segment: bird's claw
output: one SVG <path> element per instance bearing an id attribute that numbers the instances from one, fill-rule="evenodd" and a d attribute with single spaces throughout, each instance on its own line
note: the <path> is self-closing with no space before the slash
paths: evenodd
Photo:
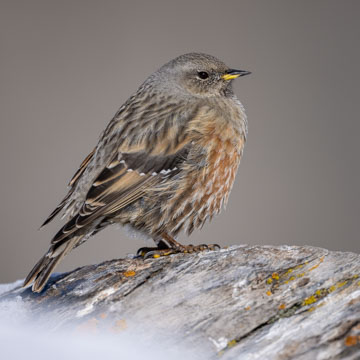
<path id="1" fill-rule="evenodd" d="M 161 249 L 159 250 L 155 250 L 147 252 L 143 257 L 145 261 L 145 259 L 154 258 L 158 258 L 163 256 L 167 256 L 179 252 L 173 249 Z"/>
<path id="2" fill-rule="evenodd" d="M 215 250 L 220 250 L 221 248 L 221 246 L 217 244 L 210 244 L 209 246 L 208 244 L 208 249 L 210 250 L 217 251 Z"/>

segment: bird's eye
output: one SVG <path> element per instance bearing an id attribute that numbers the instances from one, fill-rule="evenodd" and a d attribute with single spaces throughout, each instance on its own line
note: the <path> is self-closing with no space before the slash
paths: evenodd
<path id="1" fill-rule="evenodd" d="M 201 71 L 199 72 L 198 73 L 198 77 L 201 79 L 206 79 L 210 76 L 209 75 L 207 72 Z"/>

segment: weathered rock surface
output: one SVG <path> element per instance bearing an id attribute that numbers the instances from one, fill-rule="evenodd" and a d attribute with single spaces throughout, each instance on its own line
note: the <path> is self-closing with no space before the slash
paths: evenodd
<path id="1" fill-rule="evenodd" d="M 147 260 L 126 258 L 80 268 L 68 273 L 55 275 L 41 294 L 33 294 L 30 289 L 17 288 L 0 296 L 0 302 L 20 297 L 28 309 L 40 321 L 45 319 L 50 329 L 62 329 L 75 328 L 101 332 L 112 331 L 126 331 L 134 324 L 142 324 L 168 336 L 178 336 L 190 344 L 202 344 L 211 350 L 215 358 L 230 359 L 360 359 L 360 254 L 335 252 L 313 247 L 265 246 L 236 246 L 218 251 L 193 254 L 182 254 Z"/>

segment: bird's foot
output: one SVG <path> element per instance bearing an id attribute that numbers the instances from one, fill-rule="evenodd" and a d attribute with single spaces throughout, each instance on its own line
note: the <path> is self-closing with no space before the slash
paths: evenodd
<path id="1" fill-rule="evenodd" d="M 185 245 L 177 244 L 179 245 L 172 248 L 140 248 L 137 253 L 137 255 L 143 257 L 144 259 L 153 258 L 158 258 L 163 256 L 167 256 L 172 254 L 183 253 L 190 253 L 199 252 L 207 250 L 217 250 L 221 247 L 217 244 L 209 244 L 211 245 L 202 244 L 197 246 L 191 245 Z"/>
<path id="2" fill-rule="evenodd" d="M 138 256 L 145 258 L 143 259 L 154 258 L 158 258 L 164 256 L 166 256 L 177 253 L 179 252 L 175 249 L 167 248 L 169 249 L 150 248 L 142 248 L 137 251 Z"/>
<path id="3" fill-rule="evenodd" d="M 137 257 L 142 257 L 146 258 L 146 256 L 147 254 L 152 252 L 161 251 L 170 250 L 170 246 L 165 242 L 162 240 L 161 240 L 157 242 L 157 247 L 142 247 L 137 250 Z"/>

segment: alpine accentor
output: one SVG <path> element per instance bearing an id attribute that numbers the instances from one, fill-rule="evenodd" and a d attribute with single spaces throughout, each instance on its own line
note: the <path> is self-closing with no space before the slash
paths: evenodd
<path id="1" fill-rule="evenodd" d="M 70 190 L 63 200 L 42 225 L 49 223 L 61 210 L 68 221 L 53 238 L 48 252 L 39 260 L 24 282 L 24 287 L 33 281 L 33 291 L 40 292 L 56 266 L 66 254 L 108 225 L 115 223 L 125 224 L 153 238 L 157 248 L 140 248 L 139 255 L 155 257 L 180 252 L 189 252 L 215 248 L 215 245 L 183 246 L 173 239 L 184 227 L 188 234 L 218 213 L 228 199 L 242 154 L 247 132 L 247 122 L 243 106 L 233 93 L 232 80 L 251 72 L 231 69 L 213 56 L 199 53 L 191 53 L 180 56 L 166 64 L 147 78 L 137 91 L 120 108 L 101 135 L 96 147 L 84 160 L 70 182 Z"/>

